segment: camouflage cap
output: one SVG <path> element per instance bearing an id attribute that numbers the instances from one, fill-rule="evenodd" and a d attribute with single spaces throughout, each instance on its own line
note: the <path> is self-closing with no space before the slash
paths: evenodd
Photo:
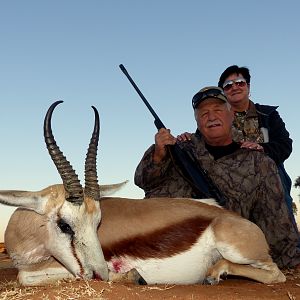
<path id="1" fill-rule="evenodd" d="M 195 110 L 199 104 L 208 98 L 214 98 L 222 100 L 223 102 L 227 102 L 227 99 L 225 95 L 224 94 L 222 89 L 216 86 L 208 86 L 210 87 L 205 87 L 203 88 L 197 93 L 193 96 L 192 101 L 192 105 Z"/>

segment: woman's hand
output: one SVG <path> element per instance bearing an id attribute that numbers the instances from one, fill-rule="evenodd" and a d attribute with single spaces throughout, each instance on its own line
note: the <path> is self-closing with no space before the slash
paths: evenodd
<path id="1" fill-rule="evenodd" d="M 191 136 L 192 134 L 188 132 L 185 132 L 177 136 L 177 141 L 182 142 L 189 141 L 191 140 Z"/>
<path id="2" fill-rule="evenodd" d="M 241 148 L 245 148 L 258 151 L 264 152 L 264 149 L 260 144 L 253 142 L 246 141 L 241 143 Z"/>

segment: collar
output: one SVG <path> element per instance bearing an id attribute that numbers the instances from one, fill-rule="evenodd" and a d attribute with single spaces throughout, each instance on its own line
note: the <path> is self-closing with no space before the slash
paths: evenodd
<path id="1" fill-rule="evenodd" d="M 233 112 L 236 114 L 241 113 L 239 114 L 244 114 L 248 117 L 256 117 L 258 116 L 255 105 L 250 99 L 249 101 L 249 106 L 247 110 L 243 112 Z"/>
<path id="2" fill-rule="evenodd" d="M 224 156 L 229 155 L 233 153 L 237 150 L 240 149 L 240 144 L 237 144 L 239 143 L 233 141 L 231 144 L 223 146 L 213 146 L 206 143 L 205 142 L 205 146 L 208 151 L 214 158 L 216 160 L 223 157 Z"/>

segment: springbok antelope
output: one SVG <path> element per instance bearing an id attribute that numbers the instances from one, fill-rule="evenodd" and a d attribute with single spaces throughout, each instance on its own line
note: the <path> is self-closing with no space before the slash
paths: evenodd
<path id="1" fill-rule="evenodd" d="M 99 136 L 99 114 L 94 106 L 95 123 L 85 162 L 85 189 L 81 185 L 75 172 L 57 145 L 52 133 L 51 120 L 54 109 L 61 101 L 57 101 L 51 105 L 45 117 L 44 126 L 44 136 L 48 151 L 62 179 L 63 184 L 50 186 L 38 192 L 20 191 L 0 191 L 0 203 L 19 207 L 12 215 L 5 233 L 5 244 L 14 264 L 19 269 L 18 278 L 22 285 L 40 285 L 64 278 L 75 278 L 113 280 L 124 273 L 136 270 L 139 275 L 135 279 L 144 279 L 148 284 L 161 283 L 188 284 L 206 282 L 212 284 L 218 283 L 221 275 L 226 274 L 240 275 L 264 283 L 285 282 L 285 277 L 270 257 L 267 243 L 263 233 L 255 224 L 215 205 L 212 200 L 202 200 L 206 203 L 190 199 L 157 198 L 145 200 L 105 197 L 100 197 L 96 164 L 96 158 Z"/>

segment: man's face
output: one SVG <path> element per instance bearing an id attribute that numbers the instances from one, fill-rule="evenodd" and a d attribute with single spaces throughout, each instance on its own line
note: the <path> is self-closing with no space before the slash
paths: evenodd
<path id="1" fill-rule="evenodd" d="M 233 115 L 224 102 L 218 99 L 213 98 L 209 98 L 204 101 L 198 105 L 198 106 L 195 110 L 195 116 L 197 123 L 198 128 L 202 134 L 205 140 L 209 144 L 218 146 L 231 144 L 232 140 L 231 133 L 231 128 L 233 119 Z"/>

